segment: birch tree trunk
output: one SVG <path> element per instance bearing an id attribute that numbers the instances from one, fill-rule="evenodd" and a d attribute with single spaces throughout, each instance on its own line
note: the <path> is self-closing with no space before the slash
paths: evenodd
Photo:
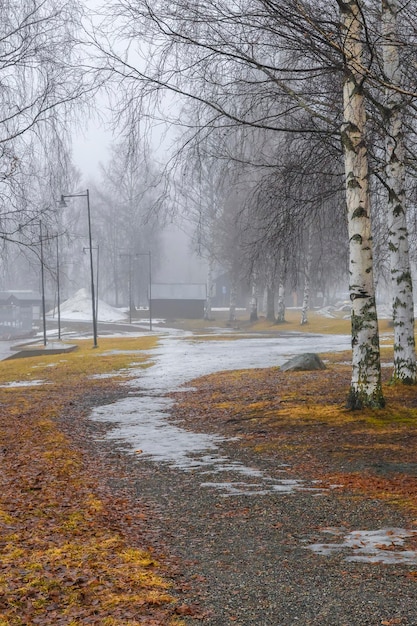
<path id="1" fill-rule="evenodd" d="M 308 231 L 308 242 L 307 255 L 305 267 L 304 289 L 303 294 L 303 300 L 302 307 L 300 324 L 304 325 L 308 323 L 308 311 L 310 303 L 310 295 L 311 273 L 312 259 L 313 255 L 312 236 L 312 228 L 310 224 Z"/>
<path id="2" fill-rule="evenodd" d="M 207 288 L 206 301 L 204 315 L 204 319 L 208 320 L 212 319 L 212 308 L 213 286 L 213 268 L 214 262 L 212 254 L 209 252 L 208 264 L 207 269 L 207 281 L 206 290 Z"/>
<path id="3" fill-rule="evenodd" d="M 275 291 L 272 286 L 268 284 L 266 288 L 266 319 L 272 322 L 275 322 Z"/>
<path id="4" fill-rule="evenodd" d="M 347 401 L 347 407 L 351 409 L 360 409 L 367 406 L 380 407 L 384 405 L 381 382 L 379 339 L 373 275 L 372 243 L 368 160 L 365 131 L 366 117 L 364 94 L 362 90 L 363 34 L 360 8 L 356 0 L 338 1 L 341 12 L 342 32 L 344 44 L 345 64 L 345 73 L 343 89 L 344 118 L 341 135 L 344 151 L 349 241 L 350 298 L 352 305 L 352 376 L 350 390 Z"/>
<path id="5" fill-rule="evenodd" d="M 386 153 L 385 180 L 388 189 L 387 216 L 390 261 L 394 339 L 394 365 L 393 380 L 409 384 L 416 384 L 416 363 L 414 329 L 414 314 L 413 291 L 409 255 L 409 247 L 405 200 L 404 144 L 403 129 L 402 96 L 393 89 L 387 89 L 385 103 L 386 119 L 386 136 L 385 149 Z M 398 0 L 382 0 L 383 63 L 386 80 L 394 86 L 401 86 L 401 68 L 398 44 Z"/>
<path id="6" fill-rule="evenodd" d="M 278 288 L 277 311 L 277 315 L 276 322 L 277 324 L 285 322 L 285 294 L 286 272 L 286 265 L 284 255 L 282 251 L 279 254 L 279 275 Z"/>
<path id="7" fill-rule="evenodd" d="M 237 282 L 235 277 L 233 273 L 231 273 L 230 294 L 229 318 L 229 322 L 233 322 L 236 321 L 236 314 L 237 292 Z"/>
<path id="8" fill-rule="evenodd" d="M 285 321 L 285 272 L 283 267 L 283 263 L 281 263 L 280 273 L 279 275 L 278 292 L 277 311 L 277 315 L 276 322 L 277 324 L 286 322 Z"/>

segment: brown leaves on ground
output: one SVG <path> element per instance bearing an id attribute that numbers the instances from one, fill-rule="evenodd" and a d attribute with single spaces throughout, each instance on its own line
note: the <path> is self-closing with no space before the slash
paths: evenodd
<path id="1" fill-rule="evenodd" d="M 1 382 L 43 380 L 39 386 L 0 388 L 0 626 L 15 626 L 31 624 L 77 626 L 92 624 L 103 626 L 181 624 L 181 617 L 200 617 L 196 606 L 178 603 L 167 580 L 171 571 L 162 557 L 158 559 L 147 541 L 147 530 L 153 523 L 146 510 L 135 508 L 131 502 L 107 493 L 96 472 L 98 468 L 73 437 L 66 437 L 61 420 L 79 420 L 93 404 L 106 402 L 119 393 L 116 378 L 91 378 L 92 374 L 113 376 L 115 368 L 123 372 L 132 361 L 144 363 L 154 338 L 101 340 L 99 351 L 85 346 L 61 359 L 55 356 L 0 362 Z M 263 455 L 274 457 L 277 466 L 288 462 L 292 473 L 338 485 L 365 497 L 383 498 L 415 514 L 417 507 L 417 388 L 385 385 L 386 410 L 351 413 L 343 408 L 350 377 L 349 367 L 338 362 L 344 356 L 331 356 L 329 367 L 326 371 L 284 373 L 275 368 L 215 374 L 194 382 L 195 391 L 174 394 L 178 402 L 173 415 L 194 429 L 240 436 L 240 443 Z M 245 516 L 245 508 L 232 514 Z"/>
<path id="2" fill-rule="evenodd" d="M 227 435 L 238 436 L 243 445 L 249 446 L 261 455 L 270 455 L 277 459 L 277 464 L 288 463 L 291 474 L 321 480 L 326 484 L 353 491 L 366 497 L 381 498 L 399 506 L 415 515 L 417 511 L 417 387 L 383 383 L 387 406 L 384 410 L 347 411 L 344 405 L 350 382 L 350 367 L 343 364 L 344 355 L 331 355 L 327 370 L 315 372 L 282 372 L 277 368 L 228 372 L 208 376 L 192 382 L 195 391 L 173 394 L 177 402 L 174 416 L 187 426 L 211 432 L 215 430 Z M 384 368 L 386 380 L 390 370 Z"/>
<path id="3" fill-rule="evenodd" d="M 136 511 L 121 500 L 115 500 L 99 489 L 93 468 L 59 428 L 59 421 L 64 414 L 77 421 L 92 396 L 109 397 L 115 383 L 85 377 L 86 370 L 92 374 L 110 370 L 117 362 L 121 368 L 126 364 L 126 357 L 110 361 L 103 352 L 81 352 L 65 356 L 66 364 L 58 368 L 51 367 L 56 356 L 0 363 L 2 379 L 29 379 L 33 377 L 45 379 L 45 385 L 30 388 L 14 387 L 0 390 L 0 626 L 33 624 L 74 626 L 89 624 L 106 626 L 180 624 L 180 619 L 175 616 L 175 602 L 161 566 L 142 540 L 140 529 L 146 519 L 142 510 Z M 137 341 L 137 349 L 149 346 Z M 137 529 L 128 536 L 126 530 Z"/>

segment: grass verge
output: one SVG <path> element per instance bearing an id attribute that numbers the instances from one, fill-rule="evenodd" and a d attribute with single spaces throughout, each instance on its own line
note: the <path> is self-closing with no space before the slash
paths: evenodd
<path id="1" fill-rule="evenodd" d="M 126 509 L 123 502 L 118 503 L 99 490 L 93 468 L 61 430 L 59 424 L 62 418 L 77 420 L 97 398 L 108 399 L 117 392 L 117 376 L 133 363 L 139 368 L 147 365 L 147 350 L 155 345 L 155 338 L 100 339 L 100 349 L 92 350 L 91 343 L 78 342 L 78 351 L 69 354 L 37 357 L 0 362 L 0 378 L 2 384 L 19 382 L 29 386 L 9 386 L 0 389 L 0 585 L 0 626 L 35 624 L 77 626 L 83 624 L 99 624 L 103 626 L 177 624 L 182 623 L 175 615 L 175 603 L 162 566 L 138 539 L 133 546 L 122 530 L 143 523 L 143 512 Z M 116 378 L 101 378 L 112 373 Z"/>
<path id="2" fill-rule="evenodd" d="M 223 372 L 207 376 L 192 382 L 193 390 L 175 395 L 176 400 L 175 417 L 183 423 L 218 432 L 227 436 L 238 436 L 242 445 L 252 448 L 257 454 L 270 456 L 277 460 L 277 467 L 284 463 L 289 465 L 289 475 L 321 480 L 324 487 L 338 485 L 337 492 L 353 492 L 359 497 L 380 499 L 400 508 L 410 519 L 410 523 L 417 523 L 417 388 L 413 386 L 391 385 L 389 379 L 391 367 L 383 367 L 383 390 L 388 405 L 383 409 L 354 412 L 346 410 L 345 402 L 350 380 L 349 352 L 327 355 L 327 370 L 312 372 L 282 372 L 277 368 Z M 387 366 L 392 359 L 392 349 L 383 348 L 383 361 Z"/>

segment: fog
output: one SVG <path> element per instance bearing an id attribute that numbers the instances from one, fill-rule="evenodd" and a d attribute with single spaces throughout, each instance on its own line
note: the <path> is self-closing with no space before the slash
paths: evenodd
<path id="1" fill-rule="evenodd" d="M 110 79 L 71 110 L 66 124 L 70 137 L 61 135 L 60 159 L 52 152 L 46 166 L 52 171 L 46 200 L 41 194 L 33 218 L 14 225 L 17 235 L 5 243 L 0 278 L 0 290 L 31 290 L 39 294 L 44 289 L 48 307 L 73 296 L 80 289 L 95 290 L 100 299 L 116 307 L 147 308 L 150 283 L 185 284 L 205 284 L 208 296 L 206 313 L 210 317 L 210 307 L 229 307 L 232 321 L 237 307 L 248 308 L 253 319 L 260 313 L 273 321 L 285 321 L 285 306 L 298 306 L 305 309 L 327 305 L 348 294 L 346 229 L 338 167 L 332 155 L 323 154 L 319 179 L 315 162 L 316 145 L 309 138 L 293 141 L 266 128 L 239 122 L 241 94 L 235 93 L 236 124 L 214 116 L 210 103 L 199 100 L 203 74 L 188 86 L 198 98 L 186 98 L 187 84 L 180 85 L 172 74 L 173 89 L 157 89 L 151 80 L 142 82 L 143 71 L 158 72 L 157 44 L 145 30 L 140 38 L 141 22 L 132 23 L 132 31 L 123 31 L 122 17 L 114 14 L 100 43 L 113 43 L 115 73 L 109 71 L 109 57 L 93 45 L 81 48 L 81 55 L 98 72 L 85 77 L 100 83 L 103 67 Z M 379 291 L 386 292 L 383 278 L 386 268 L 381 251 L 381 262 L 377 257 Z M 84 23 L 87 37 L 92 35 L 91 24 L 100 25 L 102 16 L 90 14 Z M 42 212 L 43 240 L 40 246 L 39 225 L 39 206 L 48 206 Z M 89 231 L 85 196 L 88 188 L 92 222 Z M 61 194 L 69 194 L 65 211 L 56 206 Z M 100 1 L 84 0 L 85 8 L 100 10 Z M 257 95 L 249 90 L 247 97 L 252 99 L 256 111 Z M 120 20 L 119 40 L 113 19 Z M 230 57 L 223 66 L 232 69 L 234 62 Z M 39 176 L 39 186 L 48 178 Z M 179 65 L 186 60 L 179 54 Z M 33 193 L 28 184 L 27 197 Z M 185 63 L 184 78 L 189 74 Z"/>

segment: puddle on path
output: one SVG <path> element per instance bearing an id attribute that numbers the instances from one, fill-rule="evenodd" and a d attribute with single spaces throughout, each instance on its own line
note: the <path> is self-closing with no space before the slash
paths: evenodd
<path id="1" fill-rule="evenodd" d="M 202 482 L 201 486 L 218 490 L 224 495 L 258 495 L 276 492 L 288 494 L 300 490 L 311 490 L 317 493 L 321 491 L 317 486 L 293 479 L 273 479 L 265 475 L 258 469 L 249 467 L 237 461 L 232 461 L 226 456 L 219 453 L 219 447 L 226 439 L 217 435 L 192 432 L 179 427 L 168 421 L 169 409 L 174 401 L 168 398 L 135 397 L 130 397 L 113 404 L 96 408 L 91 415 L 91 419 L 115 424 L 105 438 L 119 442 L 123 447 L 127 444 L 131 452 L 154 462 L 166 463 L 171 467 L 184 471 L 199 471 L 202 478 L 207 475 L 225 473 L 250 478 L 252 482 Z M 138 410 L 138 405 L 146 399 L 146 411 Z M 287 465 L 283 465 L 281 470 L 287 474 Z"/>
<path id="2" fill-rule="evenodd" d="M 404 549 L 406 540 L 417 535 L 417 530 L 408 530 L 400 528 L 388 528 L 376 530 L 358 530 L 345 534 L 347 530 L 339 528 L 329 528 L 322 531 L 342 538 L 342 542 L 338 543 L 317 543 L 306 547 L 317 554 L 328 556 L 341 551 L 348 553 L 344 560 L 350 562 L 380 563 L 387 564 L 417 564 L 417 551 Z"/>

